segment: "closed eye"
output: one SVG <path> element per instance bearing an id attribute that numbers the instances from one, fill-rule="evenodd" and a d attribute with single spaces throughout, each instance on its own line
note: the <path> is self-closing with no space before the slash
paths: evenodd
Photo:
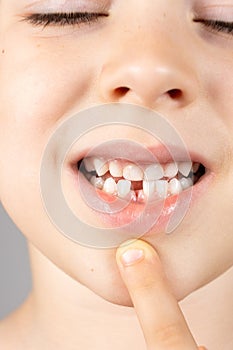
<path id="1" fill-rule="evenodd" d="M 29 15 L 24 17 L 23 20 L 33 25 L 38 26 L 43 26 L 44 28 L 47 26 L 71 26 L 78 25 L 84 23 L 88 24 L 89 23 L 98 21 L 100 17 L 106 17 L 110 16 L 106 13 L 99 13 L 77 12 L 69 12 L 65 13 L 37 13 Z"/>
<path id="2" fill-rule="evenodd" d="M 233 22 L 226 22 L 218 20 L 197 19 L 196 19 L 195 19 L 192 21 L 199 23 L 215 32 L 222 32 L 224 33 L 233 35 Z"/>

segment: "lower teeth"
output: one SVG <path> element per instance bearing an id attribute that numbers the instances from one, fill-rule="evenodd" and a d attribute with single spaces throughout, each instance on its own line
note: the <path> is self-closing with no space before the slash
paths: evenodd
<path id="1" fill-rule="evenodd" d="M 163 199 L 164 199 L 172 195 L 178 194 L 189 187 L 193 186 L 193 181 L 190 176 L 187 178 L 183 177 L 178 180 L 177 178 L 170 179 L 169 181 L 165 180 L 147 181 L 142 181 L 142 189 L 136 190 L 132 190 L 132 182 L 128 180 L 122 179 L 115 181 L 115 178 L 109 177 L 105 180 L 101 177 L 92 176 L 88 178 L 88 179 L 93 186 L 98 189 L 102 190 L 108 194 L 117 196 L 121 198 L 125 198 L 130 195 L 132 200 L 144 201 L 145 199 L 149 199 L 157 197 Z"/>

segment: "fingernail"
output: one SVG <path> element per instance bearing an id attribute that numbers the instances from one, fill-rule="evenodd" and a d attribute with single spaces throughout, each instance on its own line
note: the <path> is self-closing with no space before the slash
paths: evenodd
<path id="1" fill-rule="evenodd" d="M 144 258 L 144 251 L 141 249 L 130 249 L 126 251 L 121 255 L 121 260 L 123 264 L 123 265 L 128 266 L 140 261 L 141 260 Z"/>

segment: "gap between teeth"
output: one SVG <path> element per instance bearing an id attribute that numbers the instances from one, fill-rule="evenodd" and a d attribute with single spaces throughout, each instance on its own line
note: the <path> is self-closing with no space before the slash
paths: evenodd
<path id="1" fill-rule="evenodd" d="M 116 195 L 121 198 L 125 198 L 130 195 L 133 200 L 144 200 L 145 198 L 149 199 L 153 197 L 163 198 L 164 200 L 167 196 L 178 194 L 193 185 L 192 174 L 197 172 L 200 165 L 199 163 L 185 162 L 161 164 L 154 164 L 138 166 L 127 161 L 119 160 L 112 160 L 107 162 L 102 158 L 91 157 L 82 159 L 87 173 L 86 176 L 93 186 L 104 191 L 109 194 Z M 142 189 L 134 191 L 132 188 L 132 182 L 141 180 L 142 184 Z M 110 177 L 103 179 L 102 176 L 106 176 L 108 172 Z M 92 173 L 94 172 L 98 175 L 96 176 Z"/>

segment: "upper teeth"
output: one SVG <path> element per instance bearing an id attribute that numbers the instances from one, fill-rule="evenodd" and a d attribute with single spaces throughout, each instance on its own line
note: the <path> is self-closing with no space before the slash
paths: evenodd
<path id="1" fill-rule="evenodd" d="M 173 162 L 162 165 L 158 163 L 145 166 L 141 167 L 135 164 L 118 160 L 105 161 L 104 158 L 90 157 L 84 159 L 84 163 L 85 167 L 88 172 L 96 171 L 98 176 L 103 176 L 109 171 L 112 176 L 118 178 L 122 177 L 127 180 L 134 181 L 153 181 L 163 179 L 164 177 L 172 179 L 178 174 L 178 172 L 186 177 L 191 173 L 193 162 L 178 162 L 180 163 Z M 199 169 L 196 162 L 195 165 L 195 170 Z"/>
<path id="2" fill-rule="evenodd" d="M 109 170 L 110 174 L 114 177 L 122 177 L 123 175 L 123 169 L 120 163 L 120 161 L 116 160 L 114 160 L 109 162 Z"/>
<path id="3" fill-rule="evenodd" d="M 104 159 L 100 158 L 94 158 L 93 163 L 95 170 L 98 176 L 102 176 L 106 173 L 108 172 L 109 168 L 108 164 Z"/>
<path id="4" fill-rule="evenodd" d="M 159 164 L 155 164 L 148 166 L 144 171 L 144 180 L 149 181 L 158 180 L 164 177 L 164 171 L 163 167 Z"/>
<path id="5" fill-rule="evenodd" d="M 179 165 L 179 172 L 183 175 L 187 177 L 189 174 L 192 168 L 192 162 L 180 162 Z"/>
<path id="6" fill-rule="evenodd" d="M 128 180 L 133 181 L 142 181 L 144 177 L 144 175 L 143 170 L 134 164 L 128 164 L 130 165 L 126 165 L 123 170 L 123 177 Z"/>
<path id="7" fill-rule="evenodd" d="M 170 178 L 172 178 L 176 176 L 178 172 L 178 167 L 177 163 L 167 163 L 169 164 L 165 164 L 164 169 L 164 176 Z"/>

